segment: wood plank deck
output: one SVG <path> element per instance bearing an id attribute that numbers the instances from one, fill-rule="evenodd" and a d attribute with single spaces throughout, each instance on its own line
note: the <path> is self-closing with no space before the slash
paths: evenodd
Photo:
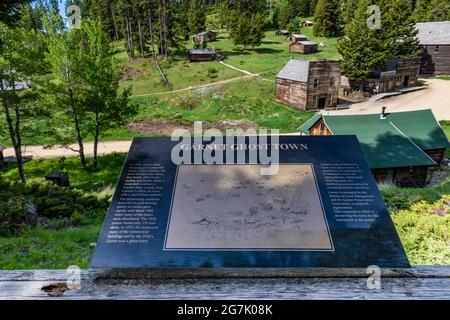
<path id="1" fill-rule="evenodd" d="M 81 270 L 81 288 L 69 290 L 64 287 L 68 276 L 65 270 L 26 270 L 0 271 L 0 300 L 11 299 L 68 299 L 72 300 L 89 299 L 116 299 L 120 300 L 133 299 L 446 299 L 450 299 L 450 266 L 437 267 L 419 266 L 409 269 L 382 269 L 381 290 L 368 290 L 366 269 L 311 269 L 289 270 L 236 270 L 208 271 L 186 270 L 182 271 L 152 270 Z M 50 285 L 45 292 L 41 289 Z"/>

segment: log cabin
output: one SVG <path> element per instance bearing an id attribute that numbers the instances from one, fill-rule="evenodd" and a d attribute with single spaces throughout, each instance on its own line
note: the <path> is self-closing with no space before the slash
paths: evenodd
<path id="1" fill-rule="evenodd" d="M 206 48 L 204 49 L 190 49 L 188 57 L 190 62 L 213 61 L 216 61 L 217 53 L 215 49 Z"/>
<path id="2" fill-rule="evenodd" d="M 446 149 L 450 147 L 449 141 L 430 109 L 423 110 L 393 113 L 386 113 L 384 107 L 381 114 L 353 115 L 326 115 L 316 114 L 299 127 L 301 134 L 312 135 L 356 135 L 360 143 L 367 161 L 377 182 L 394 184 L 401 187 L 424 187 L 427 182 L 429 168 L 438 166 L 442 163 Z"/>
<path id="3" fill-rule="evenodd" d="M 206 41 L 207 42 L 215 41 L 217 37 L 217 36 L 215 32 L 211 30 L 208 30 L 197 34 L 193 36 L 193 42 L 197 44 L 202 44 Z"/>
<path id="4" fill-rule="evenodd" d="M 300 41 L 306 41 L 308 40 L 306 36 L 302 34 L 290 34 L 286 39 L 292 43 Z"/>
<path id="5" fill-rule="evenodd" d="M 302 22 L 301 25 L 303 27 L 312 27 L 314 24 L 314 22 L 306 20 Z"/>
<path id="6" fill-rule="evenodd" d="M 291 59 L 283 68 L 276 77 L 276 101 L 294 108 L 304 110 L 315 110 L 329 108 L 335 108 L 338 102 L 338 98 L 340 77 L 340 66 L 341 62 L 337 60 L 299 60 Z"/>
<path id="7" fill-rule="evenodd" d="M 289 46 L 289 52 L 292 53 L 298 53 L 303 54 L 316 53 L 318 50 L 318 45 L 316 42 L 310 41 L 300 41 L 292 43 Z"/>
<path id="8" fill-rule="evenodd" d="M 419 40 L 419 44 L 423 51 L 422 60 L 421 73 L 425 74 L 444 75 L 450 75 L 450 21 L 443 21 L 441 22 L 433 22 L 417 23 L 416 28 L 418 31 L 417 37 Z"/>

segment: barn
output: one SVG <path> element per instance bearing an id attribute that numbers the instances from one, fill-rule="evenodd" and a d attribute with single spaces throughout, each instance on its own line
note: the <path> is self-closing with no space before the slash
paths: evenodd
<path id="1" fill-rule="evenodd" d="M 293 43 L 295 42 L 302 41 L 306 41 L 308 40 L 306 36 L 302 34 L 290 34 L 287 38 L 287 40 Z"/>
<path id="2" fill-rule="evenodd" d="M 340 77 L 340 66 L 341 62 L 337 60 L 299 60 L 291 59 L 283 68 L 276 77 L 276 101 L 294 108 L 304 110 L 314 110 L 337 107 Z"/>
<path id="3" fill-rule="evenodd" d="M 318 45 L 316 42 L 310 41 L 297 41 L 299 42 L 294 42 L 289 45 L 289 52 L 292 53 L 298 53 L 303 54 L 316 53 L 318 50 Z"/>
<path id="4" fill-rule="evenodd" d="M 197 44 L 202 44 L 206 41 L 207 42 L 215 41 L 217 37 L 217 36 L 215 32 L 211 30 L 208 30 L 197 34 L 193 36 L 193 42 Z"/>
<path id="5" fill-rule="evenodd" d="M 423 110 L 393 113 L 386 113 L 384 107 L 381 114 L 354 115 L 326 115 L 316 114 L 299 127 L 301 134 L 312 135 L 356 135 L 359 141 L 376 181 L 380 183 L 392 183 L 401 187 L 422 187 L 426 185 L 429 168 L 440 165 L 443 161 L 445 150 L 450 147 L 450 144 L 444 132 L 430 109 Z"/>
<path id="6" fill-rule="evenodd" d="M 190 62 L 213 61 L 216 61 L 217 53 L 215 49 L 207 48 L 203 48 L 205 49 L 190 49 L 188 57 Z"/>
<path id="7" fill-rule="evenodd" d="M 421 73 L 427 74 L 444 75 L 450 75 L 450 21 L 445 21 L 441 22 L 435 22 L 417 23 L 416 28 L 418 32 L 417 36 L 423 52 Z"/>

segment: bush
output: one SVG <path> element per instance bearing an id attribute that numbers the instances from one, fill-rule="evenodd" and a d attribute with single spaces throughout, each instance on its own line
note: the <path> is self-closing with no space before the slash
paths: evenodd
<path id="1" fill-rule="evenodd" d="M 64 188 L 52 185 L 51 183 L 45 182 L 40 183 L 36 182 L 27 184 L 0 182 L 0 188 L 2 191 L 0 194 L 0 235 L 3 236 L 15 235 L 20 233 L 26 225 L 34 226 L 35 223 L 30 222 L 27 213 L 30 205 L 37 208 L 36 217 L 37 222 L 51 228 L 58 228 L 58 226 L 79 225 L 87 222 L 88 217 L 100 213 L 105 214 L 109 204 L 109 196 L 97 196 L 85 193 L 75 188 Z"/>
<path id="2" fill-rule="evenodd" d="M 414 204 L 407 210 L 401 210 L 392 214 L 392 218 L 411 264 L 440 265 L 450 265 L 450 252 L 449 248 L 450 238 L 450 195 L 444 195 L 442 199 L 431 204 L 424 201 Z"/>

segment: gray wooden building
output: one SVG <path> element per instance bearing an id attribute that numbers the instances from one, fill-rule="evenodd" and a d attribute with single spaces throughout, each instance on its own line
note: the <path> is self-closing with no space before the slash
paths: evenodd
<path id="1" fill-rule="evenodd" d="M 318 51 L 318 45 L 316 42 L 312 41 L 297 41 L 299 42 L 294 42 L 290 44 L 289 48 L 289 52 L 292 53 L 296 53 L 305 54 L 314 53 Z"/>
<path id="2" fill-rule="evenodd" d="M 215 49 L 207 48 L 204 49 L 191 49 L 189 52 L 188 57 L 190 62 L 213 61 L 216 61 L 217 53 Z"/>
<path id="3" fill-rule="evenodd" d="M 208 30 L 197 34 L 193 36 L 193 42 L 199 44 L 203 44 L 206 40 L 206 42 L 215 41 L 217 37 L 217 33 L 211 30 Z"/>
<path id="4" fill-rule="evenodd" d="M 302 34 L 290 34 L 286 39 L 292 43 L 300 41 L 306 41 L 308 40 L 306 36 Z"/>
<path id="5" fill-rule="evenodd" d="M 338 96 L 340 77 L 340 68 L 341 62 L 336 60 L 299 60 L 291 59 L 283 68 L 276 77 L 276 101 L 301 110 L 315 110 L 329 108 L 336 108 L 338 101 Z"/>
<path id="6" fill-rule="evenodd" d="M 417 36 L 419 40 L 419 43 L 423 51 L 421 73 L 439 75 L 450 75 L 450 21 L 444 21 L 442 22 L 433 22 L 417 23 L 416 26 L 418 32 Z"/>

